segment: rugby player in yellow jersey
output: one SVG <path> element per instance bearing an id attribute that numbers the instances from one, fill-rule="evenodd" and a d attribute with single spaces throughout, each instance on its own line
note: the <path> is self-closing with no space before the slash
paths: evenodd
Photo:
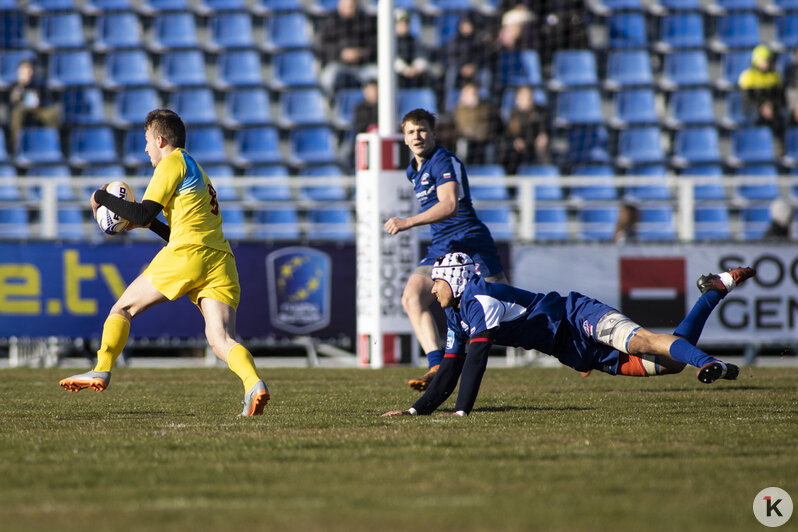
<path id="1" fill-rule="evenodd" d="M 267 387 L 257 374 L 251 353 L 235 339 L 235 321 L 240 292 L 239 280 L 232 250 L 222 231 L 222 218 L 215 192 L 207 175 L 184 149 L 186 134 L 185 127 L 179 116 L 171 110 L 157 109 L 147 115 L 145 123 L 146 151 L 155 170 L 140 203 L 125 201 L 106 192 L 104 187 L 92 193 L 91 204 L 94 211 L 102 204 L 131 222 L 130 228 L 147 227 L 168 242 L 147 267 L 126 289 L 112 308 L 104 324 L 97 364 L 93 370 L 61 380 L 59 384 L 67 390 L 76 392 L 87 387 L 100 392 L 108 386 L 113 365 L 126 344 L 132 318 L 155 305 L 187 295 L 200 309 L 204 317 L 206 337 L 216 356 L 227 363 L 232 371 L 243 380 L 245 394 L 241 416 L 261 415 L 270 397 Z M 162 210 L 169 225 L 155 219 Z"/>

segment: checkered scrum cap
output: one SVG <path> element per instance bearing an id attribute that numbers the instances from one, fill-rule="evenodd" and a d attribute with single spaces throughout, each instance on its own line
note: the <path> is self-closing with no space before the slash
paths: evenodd
<path id="1" fill-rule="evenodd" d="M 447 282 L 451 288 L 454 298 L 459 298 L 462 294 L 467 283 L 477 272 L 475 263 L 467 254 L 460 252 L 453 252 L 437 258 L 433 266 L 431 276 L 432 280 L 441 279 Z"/>

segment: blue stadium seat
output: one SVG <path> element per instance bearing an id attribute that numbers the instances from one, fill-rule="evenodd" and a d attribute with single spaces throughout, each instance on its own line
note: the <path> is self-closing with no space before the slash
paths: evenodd
<path id="1" fill-rule="evenodd" d="M 672 164 L 677 167 L 683 167 L 700 164 L 718 164 L 721 159 L 718 132 L 714 127 L 705 126 L 694 128 L 687 128 L 677 131 L 674 137 Z"/>
<path id="2" fill-rule="evenodd" d="M 499 87 L 515 86 L 530 86 L 537 87 L 542 85 L 543 81 L 539 55 L 536 50 L 521 50 L 519 51 L 502 51 L 499 55 L 497 65 L 497 71 L 494 76 Z"/>
<path id="3" fill-rule="evenodd" d="M 191 154 L 201 165 L 210 164 L 224 164 L 228 162 L 228 158 L 225 151 L 224 138 L 224 134 L 222 128 L 218 126 L 205 126 L 201 127 L 194 127 L 187 129 L 186 148 Z"/>
<path id="4" fill-rule="evenodd" d="M 274 121 L 272 117 L 268 92 L 262 88 L 254 87 L 252 88 L 234 89 L 225 95 L 223 122 L 226 128 L 238 128 L 248 126 L 258 126 L 271 125 Z"/>
<path id="5" fill-rule="evenodd" d="M 785 11 L 798 11 L 798 0 L 774 0 L 773 5 L 778 9 Z"/>
<path id="6" fill-rule="evenodd" d="M 131 12 L 109 12 L 98 17 L 95 26 L 95 37 L 92 47 L 95 52 L 104 53 L 113 50 L 138 48 L 143 46 L 141 25 L 137 16 Z"/>
<path id="7" fill-rule="evenodd" d="M 615 162 L 618 167 L 628 168 L 634 165 L 653 164 L 662 164 L 665 160 L 665 155 L 662 146 L 661 132 L 658 126 L 650 126 L 648 127 L 632 128 L 620 131 L 618 142 L 618 155 Z"/>
<path id="8" fill-rule="evenodd" d="M 152 68 L 147 53 L 141 50 L 126 50 L 108 53 L 105 60 L 103 87 L 110 90 L 116 90 L 124 88 L 149 86 L 153 83 Z"/>
<path id="9" fill-rule="evenodd" d="M 326 125 L 330 122 L 327 117 L 327 99 L 319 88 L 287 90 L 280 94 L 279 103 L 279 117 L 278 121 L 281 127 L 287 129 L 298 127 L 314 125 Z"/>
<path id="10" fill-rule="evenodd" d="M 710 85 L 709 69 L 706 53 L 702 50 L 691 50 L 689 51 L 681 51 L 666 55 L 664 59 L 663 71 L 663 75 L 660 81 L 660 88 L 667 90 L 673 90 L 686 87 L 697 86 L 705 87 Z"/>
<path id="11" fill-rule="evenodd" d="M 35 166 L 28 168 L 26 178 L 69 178 L 72 173 L 69 167 L 64 164 L 47 164 L 39 166 Z M 75 193 L 70 185 L 66 184 L 59 184 L 56 188 L 56 198 L 60 201 L 72 201 L 76 199 Z M 38 186 L 28 188 L 28 194 L 27 199 L 30 201 L 39 201 L 42 197 L 42 189 Z"/>
<path id="12" fill-rule="evenodd" d="M 751 120 L 747 113 L 743 111 L 742 94 L 740 90 L 731 90 L 726 93 L 724 100 L 724 113 L 720 121 L 721 125 L 725 128 L 730 129 L 734 129 L 753 125 Z"/>
<path id="13" fill-rule="evenodd" d="M 319 207 L 308 210 L 308 220 L 310 224 L 308 234 L 311 238 L 321 240 L 328 240 L 342 242 L 349 242 L 354 241 L 354 222 L 352 214 L 349 208 L 345 207 Z"/>
<path id="14" fill-rule="evenodd" d="M 568 216 L 566 208 L 560 205 L 551 205 L 553 206 L 537 207 L 534 214 L 534 237 L 536 241 L 565 241 L 569 239 Z"/>
<path id="15" fill-rule="evenodd" d="M 352 127 L 354 116 L 354 110 L 358 103 L 364 100 L 363 90 L 357 88 L 349 89 L 343 88 L 336 91 L 333 109 L 333 120 L 337 127 L 348 129 Z"/>
<path id="16" fill-rule="evenodd" d="M 270 81 L 271 87 L 276 90 L 283 90 L 287 88 L 312 87 L 318 86 L 318 63 L 313 53 L 309 50 L 294 50 L 275 54 L 272 58 L 272 77 Z"/>
<path id="17" fill-rule="evenodd" d="M 615 174 L 614 170 L 611 166 L 603 164 L 580 164 L 574 166 L 571 170 L 571 175 L 582 178 L 589 177 L 595 179 L 596 185 L 576 185 L 571 188 L 570 194 L 570 198 L 578 200 L 594 201 L 595 200 L 615 200 L 617 197 L 617 191 L 612 182 L 612 178 Z"/>
<path id="18" fill-rule="evenodd" d="M 94 16 L 105 14 L 107 12 L 116 12 L 131 11 L 133 10 L 133 6 L 129 0 L 86 0 L 83 7 L 84 11 L 89 15 Z"/>
<path id="19" fill-rule="evenodd" d="M 172 93 L 169 102 L 169 107 L 177 113 L 187 125 L 203 125 L 214 124 L 218 122 L 214 106 L 214 92 L 207 88 L 188 88 L 186 89 L 179 89 Z"/>
<path id="20" fill-rule="evenodd" d="M 230 240 L 237 240 L 246 239 L 249 235 L 249 227 L 243 207 L 234 203 L 226 203 L 221 206 L 221 211 L 223 223 L 223 232 L 226 238 Z"/>
<path id="21" fill-rule="evenodd" d="M 195 6 L 198 13 L 204 16 L 213 15 L 221 13 L 232 12 L 245 11 L 249 8 L 247 0 L 199 0 L 198 4 Z"/>
<path id="22" fill-rule="evenodd" d="M 576 127 L 570 128 L 566 131 L 567 142 L 567 151 L 565 157 L 567 163 L 606 163 L 610 161 L 610 157 L 608 151 L 608 134 L 606 129 L 602 126 L 595 127 L 591 126 Z"/>
<path id="23" fill-rule="evenodd" d="M 69 135 L 69 162 L 71 166 L 80 167 L 90 164 L 97 164 L 114 163 L 119 159 L 116 149 L 113 129 L 107 126 L 86 126 L 72 128 Z"/>
<path id="24" fill-rule="evenodd" d="M 739 197 L 749 200 L 771 200 L 776 199 L 779 195 L 778 183 L 777 180 L 778 172 L 775 166 L 771 164 L 752 164 L 736 169 L 736 175 L 749 177 L 754 183 L 740 184 L 737 189 Z"/>
<path id="25" fill-rule="evenodd" d="M 263 77 L 261 73 L 261 62 L 258 53 L 254 50 L 232 50 L 234 51 L 223 52 L 217 57 L 215 87 L 221 90 L 227 90 L 232 88 L 255 87 L 259 87 L 263 85 Z"/>
<path id="26" fill-rule="evenodd" d="M 460 21 L 462 14 L 454 12 L 452 13 L 445 13 L 435 17 L 433 23 L 434 29 L 433 33 L 434 37 L 433 41 L 435 46 L 442 47 L 448 45 L 457 34 Z"/>
<path id="27" fill-rule="evenodd" d="M 297 240 L 300 236 L 299 216 L 295 207 L 291 206 L 281 206 L 258 209 L 253 212 L 253 226 L 252 237 L 270 240 Z"/>
<path id="28" fill-rule="evenodd" d="M 698 13 L 688 12 L 684 13 L 675 13 L 661 17 L 659 23 L 659 40 L 656 44 L 656 49 L 661 52 L 668 52 L 675 50 L 693 48 L 702 48 L 705 46 L 704 27 L 702 15 Z"/>
<path id="29" fill-rule="evenodd" d="M 603 123 L 603 119 L 601 103 L 601 97 L 599 91 L 595 89 L 573 89 L 558 93 L 554 121 L 554 127 L 567 128 L 573 125 L 599 125 Z"/>
<path id="30" fill-rule="evenodd" d="M 22 200 L 22 195 L 18 186 L 12 182 L 8 184 L 0 184 L 0 202 L 18 202 Z M 14 166 L 10 164 L 0 164 L 0 179 L 5 178 L 17 178 L 17 172 Z"/>
<path id="31" fill-rule="evenodd" d="M 283 160 L 279 147 L 279 139 L 277 129 L 273 127 L 265 126 L 243 129 L 236 132 L 234 138 L 235 154 L 235 164 L 238 166 L 249 166 L 254 164 L 275 163 L 281 163 Z"/>
<path id="32" fill-rule="evenodd" d="M 621 11 L 622 12 L 640 12 L 644 9 L 640 0 L 604 0 L 598 7 L 600 14 L 610 14 Z"/>
<path id="33" fill-rule="evenodd" d="M 674 240 L 676 237 L 676 232 L 673 208 L 669 205 L 657 205 L 655 206 L 644 204 L 639 207 L 640 220 L 637 225 L 637 238 L 642 241 L 661 241 Z"/>
<path id="34" fill-rule="evenodd" d="M 788 168 L 793 168 L 798 167 L 798 126 L 786 127 L 784 141 L 784 155 L 781 161 L 782 165 Z"/>
<path id="35" fill-rule="evenodd" d="M 39 39 L 35 46 L 39 52 L 50 52 L 55 50 L 74 49 L 82 48 L 86 46 L 84 35 L 83 20 L 80 14 L 76 12 L 62 12 L 58 13 L 52 13 L 43 15 L 39 21 L 39 28 L 40 32 Z"/>
<path id="36" fill-rule="evenodd" d="M 15 151 L 15 162 L 18 166 L 27 167 L 37 164 L 55 164 L 64 162 L 64 156 L 61 148 L 58 130 L 54 128 L 44 127 L 22 128 Z"/>
<path id="37" fill-rule="evenodd" d="M 313 31 L 310 21 L 305 13 L 299 11 L 295 12 L 280 13 L 265 19 L 264 28 L 264 38 L 261 44 L 263 50 L 270 53 L 274 53 L 294 49 L 304 49 L 311 48 L 313 44 Z"/>
<path id="38" fill-rule="evenodd" d="M 718 201 L 727 199 L 723 181 L 723 171 L 719 164 L 704 164 L 690 167 L 682 170 L 681 175 L 690 176 L 695 176 L 704 181 L 695 185 L 694 192 L 694 198 L 698 201 Z"/>
<path id="39" fill-rule="evenodd" d="M 547 177 L 559 177 L 560 173 L 559 168 L 554 165 L 544 165 L 520 164 L 517 170 L 517 176 Z M 561 200 L 563 196 L 562 186 L 558 183 L 553 184 L 545 184 L 534 186 L 535 199 L 538 201 L 544 201 Z"/>
<path id="40" fill-rule="evenodd" d="M 163 90 L 174 90 L 178 88 L 205 86 L 208 84 L 208 80 L 205 69 L 205 61 L 202 52 L 198 50 L 182 50 L 184 51 L 168 52 L 162 55 L 160 68 L 161 74 L 158 82 Z"/>
<path id="41" fill-rule="evenodd" d="M 140 0 L 138 7 L 138 10 L 145 15 L 152 16 L 163 13 L 172 12 L 186 12 L 190 11 L 190 6 L 188 0 Z"/>
<path id="42" fill-rule="evenodd" d="M 630 177 L 634 177 L 643 181 L 628 185 L 624 188 L 624 198 L 628 201 L 665 201 L 671 199 L 671 194 L 669 188 L 663 180 L 667 173 L 666 169 L 664 165 L 653 164 L 649 165 L 634 166 L 628 169 L 626 175 Z"/>
<path id="43" fill-rule="evenodd" d="M 333 179 L 333 184 L 329 184 L 317 186 L 303 186 L 300 192 L 300 199 L 308 199 L 318 201 L 343 201 L 348 199 L 348 194 L 343 184 L 339 183 L 342 173 L 340 167 L 334 164 L 322 164 L 314 166 L 309 166 L 301 170 L 297 177 L 306 178 L 311 177 L 329 179 Z"/>
<path id="44" fill-rule="evenodd" d="M 254 37 L 252 19 L 251 15 L 244 11 L 234 11 L 232 12 L 222 12 L 212 15 L 209 21 L 209 34 L 204 44 L 207 49 L 212 52 L 218 52 L 224 50 L 247 48 L 253 48 L 256 44 Z"/>
<path id="45" fill-rule="evenodd" d="M 654 91 L 648 88 L 637 88 L 624 90 L 617 92 L 614 97 L 614 113 L 610 121 L 611 126 L 618 128 L 624 128 L 632 126 L 649 125 L 656 124 L 659 122 L 656 108 Z"/>
<path id="46" fill-rule="evenodd" d="M 120 91 L 115 95 L 114 108 L 114 125 L 119 128 L 128 128 L 137 125 L 143 126 L 147 113 L 154 109 L 161 108 L 160 99 L 156 90 L 151 87 L 140 87 Z"/>
<path id="47" fill-rule="evenodd" d="M 95 178 L 95 184 L 85 185 L 81 191 L 81 198 L 89 198 L 93 192 L 103 184 L 116 180 L 123 180 L 127 175 L 127 173 L 121 164 L 114 163 L 110 164 L 104 164 L 88 165 L 80 170 L 80 177 L 86 177 Z"/>
<path id="48" fill-rule="evenodd" d="M 731 238 L 730 219 L 728 208 L 723 202 L 718 204 L 709 204 L 697 205 L 694 210 L 694 238 L 698 241 L 709 241 L 714 240 L 727 241 Z"/>
<path id="49" fill-rule="evenodd" d="M 770 164 L 775 163 L 775 158 L 774 141 L 772 131 L 769 127 L 762 126 L 742 128 L 732 132 L 729 165 L 737 167 L 743 165 L 758 163 Z"/>
<path id="50" fill-rule="evenodd" d="M 760 36 L 758 15 L 755 13 L 744 12 L 742 13 L 733 13 L 721 16 L 716 19 L 716 29 L 714 37 L 711 42 L 712 49 L 717 52 L 724 52 L 730 49 L 744 49 L 749 50 L 761 43 Z"/>
<path id="51" fill-rule="evenodd" d="M 97 84 L 94 74 L 91 54 L 86 50 L 77 50 L 79 51 L 55 52 L 49 55 L 47 86 L 52 89 L 59 90 L 79 86 L 89 86 Z"/>
<path id="52" fill-rule="evenodd" d="M 741 231 L 741 235 L 744 240 L 761 240 L 770 224 L 770 214 L 768 205 L 753 205 L 743 207 L 740 212 Z"/>
<path id="53" fill-rule="evenodd" d="M 644 15 L 640 13 L 618 13 L 610 16 L 607 22 L 609 43 L 610 49 L 640 49 L 647 48 L 649 40 L 646 25 L 646 20 Z"/>
<path id="54" fill-rule="evenodd" d="M 496 207 L 494 208 L 480 208 L 476 209 L 478 218 L 488 227 L 494 239 L 501 241 L 513 241 L 515 238 L 515 230 L 513 224 L 512 213 L 510 207 Z"/>
<path id="55" fill-rule="evenodd" d="M 618 215 L 618 207 L 614 205 L 609 206 L 586 206 L 579 209 L 578 214 L 578 237 L 583 240 L 594 241 L 608 241 L 613 239 Z"/>
<path id="56" fill-rule="evenodd" d="M 59 206 L 57 216 L 57 238 L 78 241 L 85 239 L 85 228 L 83 222 L 83 213 L 80 207 L 73 206 Z"/>
<path id="57" fill-rule="evenodd" d="M 83 88 L 75 88 L 64 91 L 61 98 L 63 115 L 62 122 L 67 125 L 84 124 L 101 124 L 107 122 L 104 112 L 103 96 L 101 90 L 95 87 L 87 87 Z"/>
<path id="58" fill-rule="evenodd" d="M 798 47 L 798 13 L 793 12 L 781 16 L 775 17 L 774 23 L 775 29 L 774 41 L 777 49 L 793 49 Z"/>
<path id="59" fill-rule="evenodd" d="M 683 11 L 690 12 L 698 12 L 702 10 L 702 6 L 700 0 L 660 0 L 659 3 L 667 12 L 679 12 Z"/>
<path id="60" fill-rule="evenodd" d="M 721 70 L 720 77 L 715 80 L 716 87 L 722 90 L 736 89 L 738 86 L 738 80 L 741 73 L 751 65 L 751 50 L 742 51 L 734 50 L 725 53 L 721 55 Z"/>
<path id="61" fill-rule="evenodd" d="M 0 50 L 4 50 L 10 48 L 28 48 L 30 44 L 27 39 L 26 34 L 28 24 L 27 17 L 22 11 L 16 10 L 10 10 L 8 11 L 0 11 Z"/>
<path id="62" fill-rule="evenodd" d="M 144 132 L 139 129 L 132 129 L 125 132 L 123 136 L 122 153 L 122 160 L 124 165 L 129 167 L 136 168 L 142 167 L 149 168 L 147 175 L 152 175 L 151 163 L 149 157 L 145 151 L 146 142 Z"/>
<path id="63" fill-rule="evenodd" d="M 4 90 L 11 85 L 17 80 L 17 69 L 20 62 L 24 59 L 34 61 L 36 55 L 30 50 L 25 49 L 21 50 L 3 49 L 0 46 L 0 90 Z"/>
<path id="64" fill-rule="evenodd" d="M 9 206 L 7 207 L 0 207 L 0 238 L 28 239 L 31 236 L 27 210 L 24 206 Z"/>
<path id="65" fill-rule="evenodd" d="M 549 89 L 556 90 L 561 90 L 580 87 L 595 87 L 598 83 L 597 70 L 595 56 L 591 50 L 558 50 L 553 53 L 551 78 L 548 84 Z"/>
<path id="66" fill-rule="evenodd" d="M 193 13 L 186 11 L 179 11 L 175 12 L 166 12 L 155 15 L 152 24 L 151 38 L 146 42 L 151 51 L 160 53 L 183 49 L 196 49 L 199 45 L 196 19 Z"/>
<path id="67" fill-rule="evenodd" d="M 284 165 L 278 164 L 271 164 L 269 165 L 254 165 L 246 169 L 245 174 L 246 177 L 276 178 L 274 184 L 264 184 L 247 187 L 245 191 L 245 196 L 253 198 L 259 201 L 292 201 L 294 197 L 290 186 L 284 181 L 289 178 L 289 171 Z M 283 181 L 279 183 L 276 181 Z"/>
<path id="68" fill-rule="evenodd" d="M 490 177 L 495 184 L 489 185 L 470 185 L 470 190 L 472 198 L 479 201 L 504 200 L 509 199 L 509 195 L 505 180 L 506 173 L 503 166 L 496 164 L 485 164 L 483 165 L 470 165 L 468 169 L 468 175 L 471 177 Z"/>
<path id="69" fill-rule="evenodd" d="M 255 0 L 251 7 L 254 13 L 258 15 L 270 15 L 278 12 L 291 11 L 300 11 L 304 10 L 304 6 L 300 0 Z"/>
<path id="70" fill-rule="evenodd" d="M 199 161 L 203 170 L 213 183 L 217 199 L 221 202 L 232 202 L 240 200 L 239 194 L 234 185 L 230 184 L 223 184 L 221 178 L 233 178 L 235 174 L 232 166 L 223 162 L 205 164 L 204 160 L 199 157 L 194 158 Z"/>
<path id="71" fill-rule="evenodd" d="M 434 91 L 430 88 L 402 88 L 397 90 L 398 117 L 401 117 L 409 111 L 416 108 L 423 108 L 428 110 L 433 113 L 438 113 L 437 98 Z"/>
<path id="72" fill-rule="evenodd" d="M 603 82 L 606 90 L 616 90 L 633 87 L 651 87 L 653 83 L 652 67 L 648 50 L 612 50 L 608 53 L 606 75 Z"/>
<path id="73" fill-rule="evenodd" d="M 670 94 L 667 106 L 665 122 L 668 128 L 678 129 L 683 127 L 692 126 L 715 125 L 712 93 L 707 89 L 679 89 Z"/>
<path id="74" fill-rule="evenodd" d="M 0 163 L 5 163 L 9 161 L 9 156 L 6 147 L 7 144 L 5 130 L 2 128 L 0 128 Z"/>

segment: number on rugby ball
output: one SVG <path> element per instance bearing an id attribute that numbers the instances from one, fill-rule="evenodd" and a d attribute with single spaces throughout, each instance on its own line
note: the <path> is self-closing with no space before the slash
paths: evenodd
<path id="1" fill-rule="evenodd" d="M 106 206 L 99 206 L 96 212 L 96 221 L 105 234 L 114 235 L 126 229 L 130 222 L 111 211 Z M 129 186 L 125 183 L 121 181 L 115 181 L 108 184 L 106 190 L 108 193 L 128 201 L 134 201 L 133 193 Z"/>

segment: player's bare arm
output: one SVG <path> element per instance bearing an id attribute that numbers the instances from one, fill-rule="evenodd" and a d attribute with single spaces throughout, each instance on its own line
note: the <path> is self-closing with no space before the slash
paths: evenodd
<path id="1" fill-rule="evenodd" d="M 393 235 L 416 226 L 432 224 L 445 220 L 452 217 L 457 213 L 459 188 L 457 182 L 451 181 L 440 186 L 437 191 L 438 203 L 427 210 L 411 217 L 407 218 L 392 217 L 385 223 L 384 228 L 389 234 Z"/>

